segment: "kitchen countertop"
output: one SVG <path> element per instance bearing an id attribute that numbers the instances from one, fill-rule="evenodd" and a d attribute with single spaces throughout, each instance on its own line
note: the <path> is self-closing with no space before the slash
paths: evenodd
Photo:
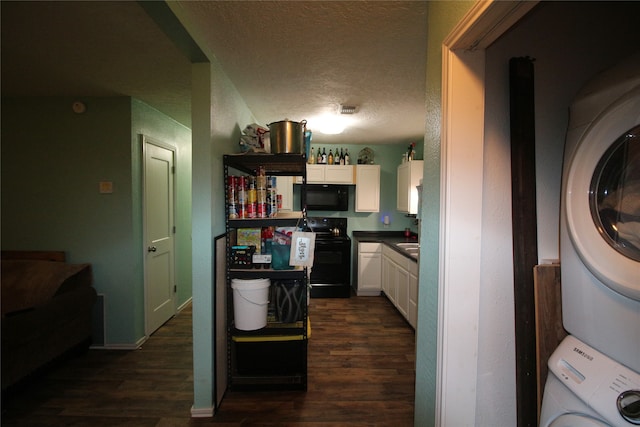
<path id="1" fill-rule="evenodd" d="M 382 243 L 410 259 L 417 262 L 417 254 L 413 254 L 406 251 L 396 245 L 398 243 L 418 243 L 418 236 L 414 233 L 409 237 L 404 237 L 404 231 L 353 231 L 352 238 L 356 243 L 365 242 L 377 242 Z"/>

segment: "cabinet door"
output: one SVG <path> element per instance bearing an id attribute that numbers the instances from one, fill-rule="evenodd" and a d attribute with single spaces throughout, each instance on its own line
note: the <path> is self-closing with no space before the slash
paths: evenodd
<path id="1" fill-rule="evenodd" d="M 326 165 L 324 173 L 324 183 L 347 184 L 354 184 L 354 166 L 348 165 Z"/>
<path id="2" fill-rule="evenodd" d="M 397 307 L 397 295 L 398 273 L 398 267 L 396 263 L 389 259 L 388 270 L 388 277 L 389 281 L 388 286 L 388 293 L 386 294 L 390 301 Z"/>
<path id="3" fill-rule="evenodd" d="M 408 316 L 409 294 L 409 272 L 405 269 L 398 265 L 397 270 L 397 278 L 396 299 L 395 303 L 397 308 L 406 319 Z"/>
<path id="4" fill-rule="evenodd" d="M 418 280 L 417 275 L 410 271 L 409 278 L 409 298 L 408 305 L 407 318 L 412 327 L 416 328 L 417 320 L 417 311 L 418 289 Z"/>
<path id="5" fill-rule="evenodd" d="M 308 165 L 306 166 L 307 170 L 307 183 L 324 183 L 325 179 L 325 165 Z"/>
<path id="6" fill-rule="evenodd" d="M 390 285 L 389 287 L 390 279 L 390 265 L 391 261 L 388 257 L 384 255 L 384 250 L 383 248 L 382 265 L 382 290 L 389 299 L 389 293 Z"/>
<path id="7" fill-rule="evenodd" d="M 424 161 L 420 160 L 416 160 L 401 164 L 397 170 L 397 210 L 401 212 L 412 214 L 417 214 L 418 206 L 418 192 L 416 187 L 418 186 L 423 175 L 423 171 Z"/>
<path id="8" fill-rule="evenodd" d="M 355 205 L 355 212 L 379 212 L 380 202 L 380 165 L 356 165 L 356 172 Z"/>
<path id="9" fill-rule="evenodd" d="M 285 211 L 293 211 L 293 185 L 294 177 L 288 176 L 280 176 L 276 178 L 278 194 L 282 195 L 282 206 L 280 210 Z"/>
<path id="10" fill-rule="evenodd" d="M 400 165 L 397 170 L 397 211 L 402 212 L 408 213 L 409 209 L 409 194 L 407 190 L 409 185 L 409 166 L 408 162 Z"/>
<path id="11" fill-rule="evenodd" d="M 358 287 L 357 292 L 358 296 L 365 295 L 375 296 L 380 294 L 381 286 L 381 254 L 378 252 L 366 252 L 359 254 L 358 265 Z"/>

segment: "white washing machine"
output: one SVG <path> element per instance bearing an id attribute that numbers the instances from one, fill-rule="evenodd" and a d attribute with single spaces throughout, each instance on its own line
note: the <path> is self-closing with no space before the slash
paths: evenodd
<path id="1" fill-rule="evenodd" d="M 541 426 L 623 426 L 640 425 L 640 312 L 640 51 L 615 67 L 598 75 L 581 90 L 571 107 L 564 157 L 561 208 L 560 241 L 563 323 L 570 335 L 556 351 L 549 362 L 550 371 L 544 393 Z M 613 404 L 618 397 L 629 406 L 631 414 L 625 419 Z M 619 385 L 614 380 L 622 369 L 636 380 Z M 592 377 L 598 378 L 596 388 Z"/>
<path id="2" fill-rule="evenodd" d="M 546 383 L 541 414 L 541 427 L 570 427 L 587 426 L 591 427 L 612 426 L 631 426 L 640 424 L 640 375 L 569 335 L 564 340 L 549 359 L 549 375 Z"/>

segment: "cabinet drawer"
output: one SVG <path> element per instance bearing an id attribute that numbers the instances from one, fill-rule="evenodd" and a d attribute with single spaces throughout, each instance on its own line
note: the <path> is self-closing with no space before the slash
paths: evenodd
<path id="1" fill-rule="evenodd" d="M 405 270 L 409 270 L 408 262 L 413 262 L 405 256 L 388 247 L 383 246 L 383 255 L 388 257 L 392 261 L 398 265 Z"/>
<path id="2" fill-rule="evenodd" d="M 382 245 L 381 243 L 371 242 L 361 242 L 363 243 L 359 243 L 359 252 L 362 253 L 380 253 L 381 251 Z"/>

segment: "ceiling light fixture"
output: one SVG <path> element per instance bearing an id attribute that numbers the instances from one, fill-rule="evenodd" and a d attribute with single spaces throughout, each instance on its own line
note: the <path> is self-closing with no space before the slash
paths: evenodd
<path id="1" fill-rule="evenodd" d="M 345 124 L 340 116 L 332 115 L 324 115 L 326 116 L 319 117 L 313 120 L 309 120 L 309 123 L 312 124 L 314 130 L 316 130 L 324 134 L 339 134 L 343 132 L 345 128 Z"/>

